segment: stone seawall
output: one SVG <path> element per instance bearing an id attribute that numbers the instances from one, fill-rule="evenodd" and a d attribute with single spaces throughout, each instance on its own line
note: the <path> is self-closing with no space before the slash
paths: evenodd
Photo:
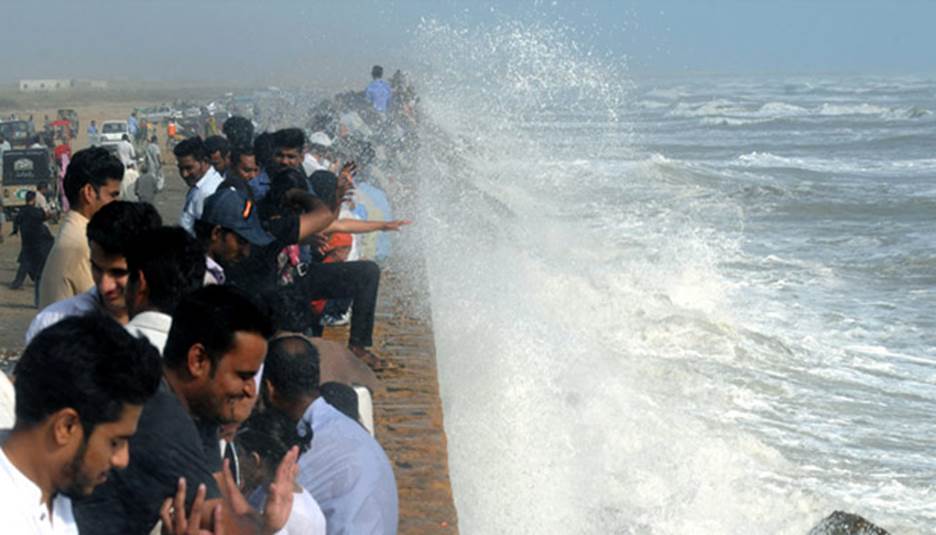
<path id="1" fill-rule="evenodd" d="M 378 373 L 383 390 L 374 393 L 376 436 L 392 462 L 399 490 L 401 535 L 444 534 L 458 534 L 457 519 L 449 477 L 447 447 L 437 373 L 434 339 L 431 322 L 411 316 L 403 302 L 406 296 L 414 293 L 405 281 L 390 271 L 383 274 L 374 339 L 376 352 L 397 364 L 399 368 Z M 348 335 L 346 326 L 326 329 L 325 337 L 345 344 Z M 425 295 L 422 289 L 415 289 L 417 294 Z"/>

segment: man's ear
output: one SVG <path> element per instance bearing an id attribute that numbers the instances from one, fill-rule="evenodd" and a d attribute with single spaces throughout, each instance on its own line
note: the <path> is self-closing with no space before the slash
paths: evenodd
<path id="1" fill-rule="evenodd" d="M 277 395 L 275 388 L 269 379 L 262 379 L 262 387 L 261 391 L 265 397 L 264 401 L 267 402 L 274 407 L 278 405 L 278 400 Z"/>
<path id="2" fill-rule="evenodd" d="M 250 457 L 255 466 L 258 468 L 262 466 L 262 460 L 257 452 L 250 452 Z"/>
<path id="3" fill-rule="evenodd" d="M 141 307 L 142 303 L 147 302 L 149 298 L 148 285 L 143 270 L 136 273 L 135 281 L 133 276 L 125 289 L 126 297 L 132 308 L 131 312 L 138 311 Z"/>
<path id="4" fill-rule="evenodd" d="M 51 415 L 52 436 L 57 446 L 62 447 L 67 445 L 76 440 L 83 440 L 83 429 L 78 412 L 71 408 L 64 408 Z"/>
<path id="5" fill-rule="evenodd" d="M 222 232 L 223 232 L 221 227 L 216 225 L 212 228 L 210 237 L 212 242 L 221 241 L 222 237 Z"/>
<path id="6" fill-rule="evenodd" d="M 190 347 L 187 356 L 187 370 L 192 377 L 197 379 L 210 376 L 211 370 L 211 360 L 205 347 L 200 343 L 196 343 Z"/>
<path id="7" fill-rule="evenodd" d="M 97 198 L 97 192 L 94 187 L 91 183 L 87 183 L 79 190 L 79 197 L 82 202 L 85 206 L 91 205 Z"/>

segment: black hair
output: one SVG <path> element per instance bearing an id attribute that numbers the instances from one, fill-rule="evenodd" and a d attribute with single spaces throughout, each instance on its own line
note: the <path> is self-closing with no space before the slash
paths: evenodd
<path id="1" fill-rule="evenodd" d="M 353 420 L 360 422 L 359 403 L 357 393 L 354 388 L 346 384 L 333 381 L 321 384 L 319 388 L 321 396 L 326 402 Z"/>
<path id="2" fill-rule="evenodd" d="M 260 218 L 265 221 L 277 215 L 283 215 L 291 209 L 286 204 L 287 192 L 297 189 L 308 192 L 308 184 L 304 172 L 296 168 L 284 167 L 278 167 L 269 170 L 270 182 L 270 190 L 258 206 Z"/>
<path id="3" fill-rule="evenodd" d="M 110 180 L 122 181 L 124 170 L 123 164 L 107 150 L 101 147 L 91 147 L 76 152 L 74 156 L 69 163 L 63 183 L 63 187 L 67 199 L 72 206 L 77 206 L 81 188 L 90 183 L 96 192 Z"/>
<path id="4" fill-rule="evenodd" d="M 159 227 L 147 231 L 135 239 L 126 252 L 127 267 L 131 284 L 139 283 L 141 271 L 145 278 L 148 290 L 149 305 L 161 312 L 172 315 L 183 296 L 203 287 L 206 265 L 204 250 L 194 237 L 180 227 Z"/>
<path id="5" fill-rule="evenodd" d="M 249 145 L 253 143 L 254 128 L 252 122 L 247 118 L 240 116 L 232 116 L 223 123 L 222 130 L 224 134 L 232 146 L 238 146 Z"/>
<path id="6" fill-rule="evenodd" d="M 255 156 L 255 150 L 252 146 L 246 145 L 236 145 L 231 149 L 229 158 L 232 165 L 239 165 L 241 156 Z"/>
<path id="7" fill-rule="evenodd" d="M 284 128 L 273 133 L 273 147 L 274 151 L 281 148 L 297 149 L 302 150 L 306 141 L 304 132 L 299 128 Z"/>
<path id="8" fill-rule="evenodd" d="M 180 159 L 187 156 L 190 156 L 197 161 L 203 162 L 208 160 L 208 153 L 203 140 L 198 136 L 196 136 L 182 141 L 174 147 L 173 152 L 176 158 Z"/>
<path id="9" fill-rule="evenodd" d="M 327 170 L 317 170 L 310 176 L 308 180 L 318 198 L 326 204 L 333 207 L 336 203 L 338 177 L 333 173 Z"/>
<path id="10" fill-rule="evenodd" d="M 150 140 L 152 143 L 156 143 L 158 140 L 157 136 L 156 135 L 152 135 L 154 136 L 151 136 Z"/>
<path id="11" fill-rule="evenodd" d="M 272 336 L 272 326 L 267 312 L 247 294 L 233 286 L 211 285 L 197 290 L 184 297 L 176 308 L 164 352 L 164 361 L 167 367 L 173 369 L 185 369 L 189 349 L 196 344 L 202 344 L 211 360 L 212 370 L 216 368 L 222 356 L 234 347 L 236 332 L 248 332 L 257 334 L 265 338 Z"/>
<path id="12" fill-rule="evenodd" d="M 205 151 L 209 156 L 215 152 L 220 152 L 223 158 L 227 158 L 230 151 L 230 145 L 227 139 L 219 135 L 213 135 L 204 140 Z"/>
<path id="13" fill-rule="evenodd" d="M 270 466 L 275 467 L 293 446 L 299 446 L 301 452 L 307 451 L 312 439 L 312 434 L 309 428 L 303 436 L 299 433 L 297 423 L 284 413 L 273 408 L 267 408 L 260 411 L 255 412 L 242 424 L 235 437 L 235 443 L 245 454 L 255 453 Z"/>
<path id="14" fill-rule="evenodd" d="M 258 163 L 261 167 L 266 168 L 270 166 L 274 150 L 273 147 L 273 134 L 267 132 L 262 132 L 253 142 L 254 152 Z"/>
<path id="15" fill-rule="evenodd" d="M 377 79 L 381 78 L 383 75 L 383 70 L 382 66 L 376 65 L 372 68 L 371 72 L 372 78 Z"/>
<path id="16" fill-rule="evenodd" d="M 25 196 L 25 200 L 27 203 L 35 200 L 35 199 L 37 195 L 36 191 L 31 191 L 31 190 L 26 192 Z"/>
<path id="17" fill-rule="evenodd" d="M 108 204 L 95 213 L 88 224 L 86 233 L 89 241 L 93 241 L 101 247 L 106 253 L 126 256 L 127 250 L 134 242 L 138 241 L 144 232 L 162 226 L 162 219 L 156 208 L 147 203 L 139 203 L 124 201 L 115 201 Z"/>
<path id="18" fill-rule="evenodd" d="M 135 338 L 112 319 L 101 314 L 93 313 L 87 315 L 69 317 L 41 331 L 26 348 L 15 368 L 15 410 L 17 427 L 36 425 L 55 412 L 70 407 L 77 411 L 87 440 L 97 424 L 118 421 L 125 405 L 142 405 L 156 393 L 161 377 L 161 362 L 157 350 L 143 338 Z"/>
<path id="19" fill-rule="evenodd" d="M 301 397 L 314 395 L 319 390 L 320 374 L 320 359 L 318 350 L 310 341 L 300 335 L 293 334 L 276 338 L 269 343 L 267 356 L 264 365 L 263 382 L 269 381 L 276 391 L 277 395 L 288 401 L 298 401 Z"/>
<path id="20" fill-rule="evenodd" d="M 49 186 L 48 182 L 39 182 L 36 187 L 37 191 L 41 191 L 49 188 Z"/>

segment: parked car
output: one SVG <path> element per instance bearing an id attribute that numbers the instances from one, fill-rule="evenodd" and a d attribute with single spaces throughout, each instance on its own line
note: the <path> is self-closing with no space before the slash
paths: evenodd
<path id="1" fill-rule="evenodd" d="M 124 135 L 128 134 L 129 130 L 128 123 L 126 120 L 110 120 L 108 121 L 104 121 L 101 125 L 99 137 L 99 142 L 103 143 L 110 142 L 119 142 Z"/>
<path id="2" fill-rule="evenodd" d="M 12 147 L 25 147 L 29 145 L 31 139 L 35 134 L 34 124 L 31 121 L 19 120 L 0 122 L 0 133 L 5 139 L 9 141 Z"/>
<path id="3" fill-rule="evenodd" d="M 162 123 L 173 117 L 176 112 L 171 106 L 165 105 L 161 105 L 139 110 L 139 113 L 142 118 L 150 122 L 157 123 Z"/>

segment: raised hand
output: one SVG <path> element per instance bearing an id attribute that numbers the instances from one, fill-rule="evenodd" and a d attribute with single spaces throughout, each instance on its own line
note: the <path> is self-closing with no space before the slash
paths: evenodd
<path id="1" fill-rule="evenodd" d="M 268 489 L 268 495 L 263 516 L 263 525 L 264 533 L 272 534 L 282 529 L 286 524 L 292 509 L 294 498 L 295 479 L 298 473 L 298 466 L 297 461 L 299 453 L 299 448 L 295 446 L 286 453 L 277 469 L 275 477 Z"/>
<path id="2" fill-rule="evenodd" d="M 184 478 L 180 478 L 175 496 L 166 498 L 160 510 L 160 518 L 162 522 L 161 535 L 224 535 L 221 508 L 220 504 L 214 507 L 212 514 L 214 530 L 206 530 L 201 528 L 202 511 L 204 507 L 206 492 L 206 488 L 204 484 L 199 485 L 191 511 L 187 517 L 185 510 L 186 482 Z"/>

